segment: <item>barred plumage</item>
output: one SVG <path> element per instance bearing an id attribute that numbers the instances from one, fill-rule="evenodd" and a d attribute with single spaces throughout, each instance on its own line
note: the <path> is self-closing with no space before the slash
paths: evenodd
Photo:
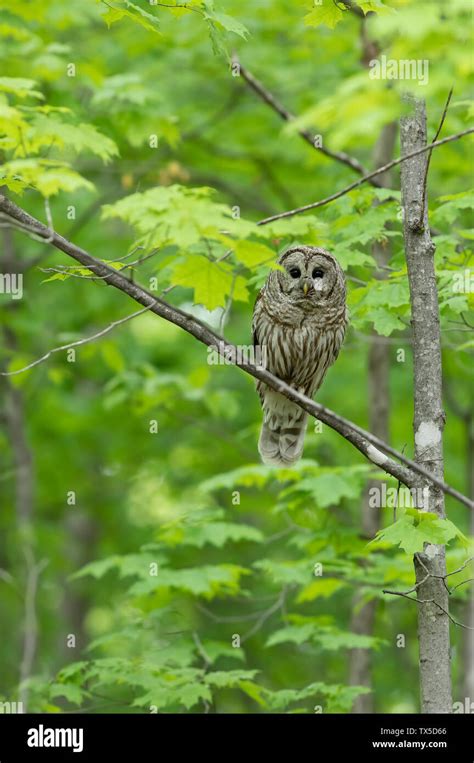
<path id="1" fill-rule="evenodd" d="M 336 359 L 343 340 L 347 323 L 346 290 L 344 274 L 335 257 L 324 249 L 307 246 L 295 246 L 285 252 L 278 261 L 282 268 L 271 271 L 255 303 L 253 321 L 254 344 L 262 347 L 267 369 L 296 389 L 311 397 L 322 384 L 326 371 Z M 291 465 L 301 457 L 308 416 L 296 405 L 258 381 L 257 388 L 262 404 L 264 415 L 259 441 L 259 451 L 264 464 Z"/>

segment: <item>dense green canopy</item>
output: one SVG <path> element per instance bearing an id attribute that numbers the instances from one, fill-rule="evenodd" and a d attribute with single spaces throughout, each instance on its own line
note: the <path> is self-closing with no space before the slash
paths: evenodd
<path id="1" fill-rule="evenodd" d="M 311 421 L 303 461 L 289 470 L 261 466 L 256 449 L 261 413 L 253 382 L 234 366 L 209 364 L 207 349 L 173 325 L 145 312 L 93 341 L 55 353 L 30 370 L 0 378 L 5 411 L 0 436 L 0 619 L 2 626 L 0 701 L 25 700 L 30 711 L 185 712 L 349 712 L 357 695 L 371 690 L 375 712 L 418 712 L 416 603 L 382 593 L 384 588 L 406 591 L 413 585 L 412 555 L 426 543 L 448 543 L 448 571 L 456 570 L 468 559 L 469 510 L 447 497 L 448 521 L 406 507 L 394 512 L 393 501 L 379 510 L 382 533 L 373 544 L 360 527 L 368 479 L 383 479 L 393 497 L 398 486 L 332 430 Z M 395 448 L 413 454 L 410 306 L 402 232 L 398 166 L 382 188 L 368 182 L 318 209 L 257 226 L 261 219 L 325 198 L 361 177 L 356 168 L 317 149 L 353 156 L 366 172 L 378 166 L 380 132 L 407 112 L 406 91 L 426 99 L 429 140 L 435 137 L 450 89 L 454 87 L 440 138 L 466 130 L 471 115 L 470 1 L 360 0 L 355 10 L 343 2 L 300 0 L 196 0 L 190 3 L 0 0 L 0 182 L 9 198 L 100 259 L 107 260 L 158 295 L 207 322 L 238 345 L 250 345 L 252 302 L 279 254 L 290 243 L 316 244 L 332 250 L 347 273 L 351 322 L 344 346 L 316 399 L 367 429 L 370 420 L 368 351 L 375 341 L 388 345 L 390 362 L 390 439 Z M 445 431 L 446 480 L 467 495 L 472 488 L 473 420 L 471 413 L 474 287 L 470 269 L 472 136 L 433 149 L 427 188 L 438 275 L 447 421 Z M 46 244 L 2 224 L 1 274 L 23 273 L 22 296 L 1 282 L 2 372 L 18 371 L 54 348 L 92 336 L 138 309 L 134 303 Z M 349 661 L 355 648 L 373 652 L 372 686 L 350 686 Z M 462 701 L 464 630 L 452 625 L 454 698 Z M 238 62 L 297 119 L 286 121 L 248 85 Z M 369 601 L 377 600 L 372 633 L 354 633 L 354 613 Z M 467 620 L 468 585 L 453 592 L 450 609 L 455 620 Z M 390 77 L 390 61 L 418 61 L 416 78 Z M 374 59 L 385 60 L 386 76 L 374 77 Z M 373 249 L 383 248 L 387 265 L 378 270 Z M 452 579 L 458 583 L 473 577 L 468 565 Z M 391 156 L 400 156 L 398 136 Z"/>

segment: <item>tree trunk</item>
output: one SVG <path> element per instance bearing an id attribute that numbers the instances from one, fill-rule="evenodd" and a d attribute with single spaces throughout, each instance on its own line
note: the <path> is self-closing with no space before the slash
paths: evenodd
<path id="1" fill-rule="evenodd" d="M 60 606 L 61 612 L 61 625 L 58 648 L 58 667 L 66 662 L 70 662 L 77 658 L 86 644 L 85 619 L 90 603 L 86 595 L 78 589 L 78 585 L 71 585 L 65 580 L 63 590 L 63 594 Z M 63 525 L 65 540 L 64 554 L 69 560 L 73 569 L 78 570 L 93 560 L 98 534 L 98 527 L 95 521 L 84 511 L 75 506 L 68 508 L 64 518 Z M 68 637 L 71 633 L 75 636 L 76 646 L 75 651 L 68 645 Z"/>
<path id="2" fill-rule="evenodd" d="M 37 565 L 34 552 L 33 520 L 35 497 L 35 480 L 33 456 L 28 442 L 26 422 L 27 418 L 22 391 L 5 378 L 1 386 L 4 393 L 4 417 L 15 475 L 15 501 L 18 536 L 18 556 L 24 562 L 25 580 L 23 624 L 21 638 L 21 659 L 19 669 L 19 701 L 23 712 L 28 712 L 29 690 L 27 680 L 32 676 L 38 645 L 37 593 L 39 577 L 44 566 L 43 562 Z M 7 227 L 3 232 L 4 250 L 0 265 L 3 272 L 24 272 L 24 263 L 15 256 L 12 233 Z M 14 353 L 18 351 L 16 335 L 6 323 L 2 332 L 6 348 Z"/>
<path id="3" fill-rule="evenodd" d="M 468 602 L 466 608 L 466 623 L 469 629 L 466 629 L 463 634 L 464 678 L 462 699 L 470 698 L 471 703 L 474 699 L 474 591 L 471 585 Z M 467 471 L 468 492 L 469 498 L 474 498 L 474 416 L 471 412 L 465 415 L 464 420 L 466 435 Z M 470 519 L 470 534 L 474 537 L 474 512 L 471 512 Z"/>
<path id="4" fill-rule="evenodd" d="M 442 438 L 445 416 L 442 406 L 442 373 L 438 298 L 434 262 L 434 246 L 431 240 L 428 220 L 425 176 L 428 154 L 424 153 L 403 162 L 401 169 L 402 202 L 404 213 L 404 234 L 412 316 L 414 379 L 414 426 L 415 460 L 430 470 L 436 476 L 442 478 L 444 472 Z M 414 562 L 417 586 L 421 713 L 452 713 L 449 618 L 446 613 L 448 609 L 448 595 L 442 579 L 430 576 L 422 583 L 427 574 L 441 576 L 446 575 L 445 547 L 441 545 L 428 545 L 422 554 L 415 555 Z M 425 102 L 412 99 L 412 114 L 401 119 L 400 128 L 402 155 L 425 146 L 427 138 Z M 423 508 L 444 518 L 445 512 L 443 493 L 431 483 Z M 428 483 L 424 478 L 416 476 L 417 487 L 423 489 Z"/>
<path id="5" fill-rule="evenodd" d="M 463 675 L 459 678 L 459 687 L 460 695 L 455 694 L 454 700 L 464 702 L 468 698 L 471 702 L 474 698 L 474 588 L 469 585 L 469 597 L 465 606 L 465 611 L 462 621 L 466 624 L 467 628 L 463 630 L 462 639 L 462 663 L 464 667 Z M 459 401 L 454 390 L 446 379 L 444 379 L 443 393 L 447 405 L 455 415 L 463 422 L 465 436 L 466 472 L 465 482 L 466 486 L 466 494 L 474 500 L 474 415 L 469 406 L 463 406 Z M 470 535 L 474 537 L 474 512 L 470 511 Z"/>

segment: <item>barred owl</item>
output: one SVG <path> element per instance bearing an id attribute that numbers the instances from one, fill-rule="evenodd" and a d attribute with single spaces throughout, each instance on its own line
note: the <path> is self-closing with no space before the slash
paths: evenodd
<path id="1" fill-rule="evenodd" d="M 308 246 L 295 246 L 286 251 L 279 259 L 280 269 L 272 270 L 258 296 L 254 307 L 253 326 L 254 345 L 259 347 L 267 369 L 294 388 L 310 397 L 321 385 L 328 368 L 337 358 L 344 336 L 347 323 L 346 290 L 344 274 L 335 257 L 324 249 Z M 263 463 L 288 466 L 296 462 L 302 455 L 308 415 L 285 397 L 258 380 L 257 387 L 263 410 L 263 420 L 258 447 Z"/>

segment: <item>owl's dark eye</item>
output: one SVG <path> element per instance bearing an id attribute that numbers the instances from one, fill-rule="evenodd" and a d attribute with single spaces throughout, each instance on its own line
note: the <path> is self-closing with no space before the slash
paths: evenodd
<path id="1" fill-rule="evenodd" d="M 312 279 L 321 278 L 324 276 L 324 272 L 323 270 L 319 268 L 315 268 L 312 273 Z"/>
<path id="2" fill-rule="evenodd" d="M 301 272 L 299 268 L 291 268 L 289 272 L 292 278 L 298 278 L 301 276 Z"/>

